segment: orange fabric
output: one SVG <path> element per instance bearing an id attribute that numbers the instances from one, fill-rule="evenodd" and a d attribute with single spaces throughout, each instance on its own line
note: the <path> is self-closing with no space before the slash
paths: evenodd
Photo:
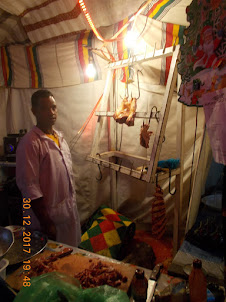
<path id="1" fill-rule="evenodd" d="M 140 241 L 140 242 L 144 242 L 151 246 L 154 252 L 156 259 L 154 264 L 163 263 L 164 268 L 167 272 L 167 266 L 171 263 L 173 257 L 172 252 L 173 246 L 172 242 L 172 238 L 168 238 L 165 234 L 161 239 L 157 239 L 153 237 L 150 233 L 143 230 L 136 230 L 135 234 L 134 239 Z"/>

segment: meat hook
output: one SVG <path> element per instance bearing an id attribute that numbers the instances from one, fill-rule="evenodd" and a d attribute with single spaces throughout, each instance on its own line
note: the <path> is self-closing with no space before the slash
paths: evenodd
<path id="1" fill-rule="evenodd" d="M 119 164 L 118 173 L 120 171 L 122 163 L 122 159 L 121 159 Z"/>
<path id="2" fill-rule="evenodd" d="M 158 185 L 158 173 L 156 173 L 156 188 Z"/>
<path id="3" fill-rule="evenodd" d="M 152 117 L 152 115 L 154 115 L 153 109 L 154 111 L 154 108 L 156 112 L 155 113 L 155 117 L 156 119 L 156 115 L 158 111 L 157 112 L 157 107 L 155 106 L 153 106 L 151 110 L 151 111 L 148 124 L 150 124 L 150 121 Z"/>
<path id="4" fill-rule="evenodd" d="M 131 80 L 129 81 L 133 81 L 132 78 L 131 79 L 130 77 L 130 70 L 131 72 L 131 77 L 132 77 L 134 72 L 134 69 L 130 66 L 128 66 L 128 68 L 125 73 L 126 75 L 125 91 L 125 97 L 129 97 L 129 89 L 128 91 L 129 79 Z"/>
<path id="5" fill-rule="evenodd" d="M 171 169 L 169 169 L 169 192 L 171 195 L 175 195 L 176 191 L 176 188 L 175 190 L 172 194 L 171 191 Z"/>
<path id="6" fill-rule="evenodd" d="M 141 98 L 140 97 L 140 92 L 139 79 L 138 73 L 140 72 L 142 75 L 143 77 L 143 75 L 142 71 L 138 69 L 137 72 L 137 76 L 138 90 L 138 95 L 137 99 Z"/>
<path id="7" fill-rule="evenodd" d="M 102 179 L 102 172 L 100 168 L 100 164 L 98 164 L 99 174 L 100 172 L 100 177 L 98 178 L 96 177 L 97 182 L 98 181 L 101 181 Z"/>
<path id="8" fill-rule="evenodd" d="M 145 168 L 145 164 L 143 164 L 141 172 L 140 178 L 141 180 L 144 173 Z"/>
<path id="9" fill-rule="evenodd" d="M 96 177 L 97 182 L 98 181 L 101 181 L 102 179 L 102 172 L 100 168 L 100 164 L 99 162 L 98 167 L 100 175 L 100 177 L 98 178 Z M 100 158 L 101 157 L 100 153 L 96 153 L 96 156 L 97 154 Z"/>

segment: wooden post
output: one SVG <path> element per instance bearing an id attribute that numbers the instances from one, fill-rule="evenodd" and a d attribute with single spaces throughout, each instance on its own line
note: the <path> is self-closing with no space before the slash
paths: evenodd
<path id="1" fill-rule="evenodd" d="M 117 211 L 118 207 L 117 185 L 117 173 L 114 169 L 110 169 L 110 190 L 111 202 L 111 206 L 113 210 Z M 117 126 L 113 118 L 107 117 L 109 121 L 110 130 L 109 137 L 109 151 L 116 150 L 116 146 L 117 142 L 116 140 L 117 134 L 116 136 Z M 109 96 L 109 110 L 115 110 L 114 101 L 115 100 L 117 91 L 115 91 L 115 87 L 116 83 L 115 82 L 115 77 L 114 79 L 112 89 Z M 115 158 L 113 157 L 109 160 L 114 163 L 115 163 Z"/>
<path id="2" fill-rule="evenodd" d="M 224 170 L 223 182 L 222 199 L 222 211 L 223 229 L 223 241 L 224 259 L 224 285 L 226 289 L 226 165 L 224 165 Z"/>
<path id="3" fill-rule="evenodd" d="M 158 126 L 156 132 L 152 150 L 150 160 L 150 162 L 148 166 L 148 171 L 144 178 L 146 181 L 150 181 L 151 177 L 156 174 L 157 165 L 162 145 L 162 143 L 168 118 L 170 108 L 177 77 L 177 68 L 176 64 L 178 58 L 180 45 L 177 45 L 172 57 L 167 83 L 162 105 Z"/>
<path id="4" fill-rule="evenodd" d="M 174 257 L 179 248 L 180 244 L 180 233 L 181 219 L 180 221 L 181 214 L 183 195 L 183 186 L 184 164 L 184 148 L 185 126 L 185 105 L 181 103 L 177 102 L 177 137 L 176 141 L 177 151 L 177 156 L 180 160 L 180 173 L 176 175 L 175 185 L 176 193 L 175 195 L 174 212 L 173 237 L 173 255 Z M 178 88 L 179 90 L 181 80 L 181 76 L 178 76 Z"/>

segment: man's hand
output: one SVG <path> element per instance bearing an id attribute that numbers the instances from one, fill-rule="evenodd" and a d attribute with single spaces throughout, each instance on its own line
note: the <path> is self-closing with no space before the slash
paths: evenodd
<path id="1" fill-rule="evenodd" d="M 50 239 L 55 241 L 56 239 L 56 227 L 54 223 L 53 224 L 52 220 L 49 220 L 47 223 L 41 224 L 42 229 L 43 233 L 45 233 L 48 237 Z"/>
<path id="2" fill-rule="evenodd" d="M 40 199 L 33 200 L 31 201 L 31 205 L 32 209 L 37 217 L 40 223 L 42 232 L 46 234 L 50 240 L 56 240 L 56 227 L 52 220 L 51 219 L 48 214 L 48 211 L 44 202 L 43 198 L 38 198 Z"/>

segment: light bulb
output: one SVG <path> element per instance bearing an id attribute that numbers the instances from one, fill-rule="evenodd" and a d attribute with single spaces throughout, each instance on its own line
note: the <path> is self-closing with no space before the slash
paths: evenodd
<path id="1" fill-rule="evenodd" d="M 96 70 L 93 64 L 94 63 L 89 63 L 87 69 L 86 68 L 86 73 L 89 78 L 93 78 L 96 74 Z"/>
<path id="2" fill-rule="evenodd" d="M 133 31 L 128 31 L 127 34 L 124 39 L 125 44 L 127 47 L 128 48 L 134 48 L 136 46 L 136 42 L 138 37 L 138 33 Z"/>

